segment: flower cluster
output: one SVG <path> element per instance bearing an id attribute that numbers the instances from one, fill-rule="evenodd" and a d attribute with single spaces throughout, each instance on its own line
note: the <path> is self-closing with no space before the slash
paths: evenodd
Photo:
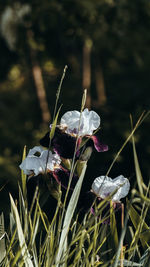
<path id="1" fill-rule="evenodd" d="M 71 159 L 75 156 L 77 166 L 82 162 L 89 159 L 91 153 L 94 149 L 99 152 L 104 152 L 108 150 L 108 146 L 102 143 L 98 136 L 94 131 L 97 131 L 100 125 L 100 117 L 96 112 L 90 111 L 86 108 L 81 114 L 79 111 L 69 111 L 64 114 L 60 120 L 60 124 L 56 126 L 55 133 L 50 143 L 50 134 L 52 127 L 50 124 L 50 129 L 40 141 L 40 146 L 35 146 L 34 148 L 30 149 L 28 155 L 20 165 L 20 167 L 28 177 L 28 181 L 32 176 L 47 175 L 53 179 L 59 184 L 61 184 L 61 188 L 66 190 L 69 182 L 70 170 L 66 162 L 71 166 Z M 113 202 L 119 202 L 121 198 L 125 197 L 128 194 L 130 186 L 128 179 L 120 175 L 114 179 L 104 176 L 97 177 L 93 182 L 90 193 L 85 195 L 90 196 L 89 199 L 85 204 L 85 210 L 90 209 L 93 203 L 95 197 L 99 199 L 111 198 Z M 73 190 L 78 180 L 79 174 L 76 167 L 70 186 L 70 190 Z M 84 200 L 82 203 L 84 210 Z M 49 150 L 50 144 L 52 145 Z"/>

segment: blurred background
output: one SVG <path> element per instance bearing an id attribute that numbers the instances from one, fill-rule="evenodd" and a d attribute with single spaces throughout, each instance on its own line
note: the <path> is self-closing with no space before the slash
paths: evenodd
<path id="1" fill-rule="evenodd" d="M 39 139 L 48 131 L 54 109 L 56 93 L 65 65 L 69 66 L 62 86 L 59 104 L 63 103 L 60 116 L 69 110 L 80 110 L 83 88 L 88 88 L 87 107 L 96 111 L 101 116 L 101 127 L 100 131 L 101 141 L 109 145 L 109 151 L 104 153 L 93 153 L 88 165 L 88 170 L 83 184 L 88 190 L 95 177 L 106 173 L 114 157 L 131 131 L 130 121 L 129 117 L 131 113 L 135 124 L 142 112 L 149 109 L 150 99 L 150 2 L 146 0 L 131 1 L 127 0 L 62 0 L 40 0 L 20 1 L 0 0 L 0 7 L 0 210 L 5 209 L 8 203 L 8 192 L 15 194 L 20 175 L 19 165 L 21 161 L 23 148 L 26 144 L 28 150 L 39 143 Z M 144 180 L 148 182 L 150 171 L 150 141 L 149 137 L 150 117 L 147 117 L 135 134 L 136 146 L 140 164 Z M 121 174 L 130 178 L 131 184 L 135 183 L 135 173 L 133 159 L 132 145 L 130 141 L 119 157 L 111 171 L 110 176 L 115 177 Z"/>

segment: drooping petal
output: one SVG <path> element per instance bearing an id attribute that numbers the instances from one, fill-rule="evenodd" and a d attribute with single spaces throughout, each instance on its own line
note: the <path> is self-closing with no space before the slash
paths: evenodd
<path id="1" fill-rule="evenodd" d="M 53 138 L 52 143 L 53 148 L 55 152 L 59 154 L 60 156 L 64 158 L 69 159 L 73 158 L 74 153 L 75 149 L 76 142 L 76 138 L 72 136 L 65 133 L 61 133 L 60 135 L 57 135 Z M 79 154 L 79 151 L 80 139 L 78 141 L 76 156 L 80 155 Z"/>
<path id="2" fill-rule="evenodd" d="M 71 134 L 77 135 L 78 134 L 79 136 L 92 135 L 94 130 L 98 128 L 100 124 L 100 119 L 99 115 L 95 112 L 94 111 L 90 111 L 86 108 L 82 113 L 82 114 L 80 119 L 80 112 L 75 110 L 76 111 L 69 111 L 64 114 L 61 119 L 60 124 L 63 129 L 64 126 L 66 133 Z M 80 123 L 80 130 L 79 127 L 79 121 Z"/>
<path id="3" fill-rule="evenodd" d="M 52 152 L 47 150 L 44 150 L 40 147 L 35 147 L 32 149 L 30 149 L 28 154 L 24 161 L 21 163 L 19 167 L 23 170 L 25 174 L 30 175 L 32 174 L 36 176 L 41 173 L 44 173 L 46 169 L 53 171 L 55 166 L 59 165 L 61 161 L 59 156 L 56 154 L 52 154 Z M 36 155 L 37 151 L 41 155 L 37 156 Z M 48 161 L 47 159 L 48 156 Z"/>
<path id="4" fill-rule="evenodd" d="M 43 136 L 40 140 L 40 145 L 44 147 L 49 148 L 50 137 L 49 139 L 50 132 L 47 132 L 44 136 L 44 138 Z"/>
<path id="5" fill-rule="evenodd" d="M 122 174 L 114 179 L 111 179 L 111 178 L 107 176 L 103 176 L 97 177 L 94 181 L 92 185 L 92 188 L 93 192 L 101 198 L 104 199 L 110 195 L 114 193 L 114 194 L 112 197 L 112 201 L 120 201 L 120 199 L 125 197 L 128 193 L 130 188 L 130 184 L 127 178 L 125 178 Z M 117 190 L 117 191 L 115 194 L 114 192 Z"/>
<path id="6" fill-rule="evenodd" d="M 74 153 L 75 149 L 76 141 L 76 137 L 70 135 L 66 133 L 65 133 L 58 128 L 55 129 L 55 134 L 52 140 L 51 144 L 55 152 L 60 156 L 66 159 L 70 159 L 73 158 Z M 49 137 L 49 132 L 40 140 L 40 144 L 45 147 L 49 147 L 50 138 Z M 80 139 L 78 141 L 76 157 L 77 156 L 79 155 L 79 146 L 81 141 Z"/>
<path id="7" fill-rule="evenodd" d="M 108 146 L 105 144 L 101 143 L 98 137 L 99 136 L 91 136 L 91 138 L 93 141 L 94 146 L 97 151 L 99 152 L 103 152 L 108 151 Z"/>

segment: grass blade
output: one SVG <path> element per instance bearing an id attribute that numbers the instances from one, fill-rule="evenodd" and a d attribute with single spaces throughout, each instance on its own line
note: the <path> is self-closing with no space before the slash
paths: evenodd
<path id="1" fill-rule="evenodd" d="M 143 186 L 143 180 L 140 168 L 138 159 L 136 151 L 135 143 L 135 139 L 133 134 L 132 136 L 132 142 L 133 148 L 134 162 L 136 174 L 137 182 L 140 193 L 143 194 L 143 189 L 142 184 Z M 130 117 L 132 130 L 133 130 L 133 124 L 132 117 Z"/>
<path id="2" fill-rule="evenodd" d="M 76 207 L 80 192 L 83 180 L 87 166 L 87 165 L 86 161 L 85 164 L 83 168 L 82 172 L 77 183 L 73 192 L 70 200 L 68 206 L 64 220 L 63 227 L 60 239 L 58 251 L 56 259 L 56 267 L 60 266 L 59 265 L 59 263 L 62 257 L 62 254 L 65 254 L 66 251 L 64 251 L 64 244 L 66 240 L 72 218 Z"/>
<path id="3" fill-rule="evenodd" d="M 50 140 L 52 140 L 53 136 L 54 138 L 55 130 L 57 123 L 58 118 L 62 105 L 59 107 L 59 109 L 53 122 L 51 131 L 50 132 Z"/>
<path id="4" fill-rule="evenodd" d="M 114 246 L 117 250 L 118 246 L 118 238 L 117 227 L 115 215 L 115 211 L 114 210 L 112 201 L 110 201 L 110 224 L 111 234 L 113 241 Z"/>
<path id="5" fill-rule="evenodd" d="M 139 229 L 139 224 L 140 226 L 142 222 L 142 228 L 139 234 L 139 237 L 141 241 L 143 247 L 147 246 L 147 244 L 150 240 L 150 234 L 149 227 L 145 222 L 134 208 L 133 205 L 130 206 L 129 215 L 133 224 L 135 228 L 135 229 Z"/>
<path id="6" fill-rule="evenodd" d="M 22 188 L 24 199 L 26 199 L 26 192 L 27 194 L 26 189 L 26 180 L 27 178 L 26 173 L 25 175 L 22 169 L 21 170 L 21 174 Z M 23 154 L 22 158 L 22 162 L 26 157 L 26 146 L 24 146 Z"/>
<path id="7" fill-rule="evenodd" d="M 146 250 L 142 256 L 140 260 L 140 264 L 144 267 L 150 267 L 150 248 L 146 249 Z"/>
<path id="8" fill-rule="evenodd" d="M 25 267 L 34 267 L 34 266 L 31 260 L 31 257 L 27 248 L 27 246 L 25 240 L 24 234 L 22 228 L 19 215 L 17 208 L 11 195 L 10 196 L 11 206 L 13 211 L 16 224 L 17 228 L 18 237 L 21 250 L 21 253 L 24 261 Z"/>
<path id="9" fill-rule="evenodd" d="M 6 254 L 5 240 L 5 236 L 4 221 L 4 217 L 3 212 L 0 216 L 0 264 L 4 258 Z"/>

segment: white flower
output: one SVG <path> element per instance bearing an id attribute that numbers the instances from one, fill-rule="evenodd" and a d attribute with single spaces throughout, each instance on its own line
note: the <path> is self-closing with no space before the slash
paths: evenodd
<path id="1" fill-rule="evenodd" d="M 39 146 L 35 146 L 34 148 L 30 149 L 28 154 L 24 161 L 21 163 L 19 167 L 23 170 L 25 174 L 29 175 L 34 174 L 35 176 L 39 174 L 40 173 L 44 173 L 47 166 L 47 170 L 53 171 L 55 167 L 56 167 L 60 164 L 61 160 L 58 154 L 53 154 L 51 153 L 53 152 L 49 151 L 49 157 L 48 154 L 48 150 L 45 150 Z M 39 156 L 35 155 L 39 153 Z M 48 157 L 48 163 L 47 160 L 47 155 Z M 47 161 L 47 165 L 46 167 L 46 163 Z"/>
<path id="2" fill-rule="evenodd" d="M 100 123 L 100 119 L 99 115 L 95 112 L 93 111 L 89 111 L 86 107 L 82 113 L 81 118 L 81 122 L 80 119 L 80 112 L 75 110 L 73 111 L 69 111 L 64 114 L 61 119 L 60 124 L 62 128 L 66 128 L 65 132 L 69 134 L 73 134 L 75 135 L 79 134 L 79 136 L 92 135 L 94 130 L 95 130 L 99 127 Z M 80 121 L 80 129 L 78 134 L 79 122 Z"/>
<path id="3" fill-rule="evenodd" d="M 103 176 L 97 177 L 94 181 L 92 185 L 92 189 L 94 193 L 103 199 L 104 199 L 117 190 L 117 191 L 112 197 L 112 201 L 116 202 L 120 201 L 120 199 L 125 197 L 128 193 L 130 188 L 130 184 L 127 178 L 125 178 L 122 174 L 114 179 L 111 179 L 111 178 L 107 176 Z"/>

